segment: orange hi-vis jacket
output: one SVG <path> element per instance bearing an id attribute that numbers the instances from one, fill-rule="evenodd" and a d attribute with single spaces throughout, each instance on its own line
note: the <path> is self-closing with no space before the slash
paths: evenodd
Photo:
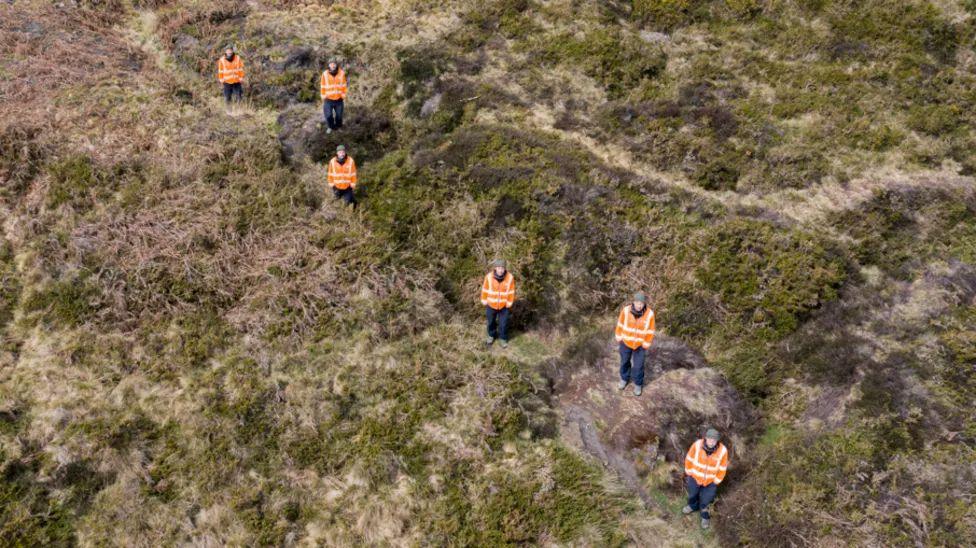
<path id="1" fill-rule="evenodd" d="M 347 155 L 345 161 L 340 164 L 337 157 L 333 157 L 330 161 L 328 166 L 327 177 L 329 186 L 339 190 L 344 190 L 351 187 L 354 189 L 357 183 L 357 175 L 355 162 L 352 157 Z"/>
<path id="2" fill-rule="evenodd" d="M 332 100 L 345 99 L 347 92 L 347 85 L 346 74 L 340 67 L 334 77 L 328 70 L 323 71 L 320 84 L 320 95 L 323 100 L 327 99 Z"/>
<path id="3" fill-rule="evenodd" d="M 635 350 L 642 346 L 645 350 L 650 347 L 655 333 L 654 311 L 645 305 L 645 311 L 639 318 L 635 318 L 631 309 L 632 304 L 626 304 L 620 312 L 615 331 L 615 337 L 618 342 L 622 342 L 631 349 Z"/>
<path id="4" fill-rule="evenodd" d="M 233 61 L 227 61 L 226 56 L 221 56 L 218 61 L 218 79 L 221 83 L 232 84 L 240 83 L 244 77 L 244 67 L 240 56 L 235 53 Z"/>
<path id="5" fill-rule="evenodd" d="M 685 474 L 694 478 L 700 486 L 707 486 L 713 483 L 717 485 L 722 482 L 726 474 L 728 463 L 728 450 L 720 441 L 712 455 L 707 455 L 704 449 L 704 439 L 699 439 L 690 447 L 685 460 Z"/>
<path id="6" fill-rule="evenodd" d="M 480 299 L 482 304 L 497 310 L 511 307 L 515 300 L 515 283 L 512 273 L 507 271 L 501 282 L 496 279 L 493 272 L 487 273 L 484 279 Z"/>

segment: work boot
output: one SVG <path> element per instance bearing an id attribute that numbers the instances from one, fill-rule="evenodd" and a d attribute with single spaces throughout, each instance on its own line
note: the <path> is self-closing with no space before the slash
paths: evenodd
<path id="1" fill-rule="evenodd" d="M 635 396 L 640 396 L 642 393 L 642 386 L 640 385 L 635 385 L 634 390 L 633 392 Z"/>
<path id="2" fill-rule="evenodd" d="M 501 346 L 503 349 L 508 347 L 508 341 L 506 340 L 501 340 Z"/>
<path id="3" fill-rule="evenodd" d="M 687 515 L 693 512 L 692 507 L 691 509 L 690 505 L 685 505 L 681 512 L 686 515 Z"/>
<path id="4" fill-rule="evenodd" d="M 490 347 L 493 343 L 495 339 L 492 337 L 488 337 L 486 341 L 486 345 Z"/>
<path id="5" fill-rule="evenodd" d="M 710 526 L 710 522 L 709 518 L 704 518 L 704 516 L 701 520 L 701 527 L 703 530 L 707 530 Z"/>
<path id="6" fill-rule="evenodd" d="M 622 390 L 625 389 L 628 383 L 626 380 L 620 380 L 618 384 L 618 390 Z"/>
<path id="7" fill-rule="evenodd" d="M 327 134 L 331 134 L 333 130 L 331 129 L 333 128 L 327 128 L 326 131 Z"/>

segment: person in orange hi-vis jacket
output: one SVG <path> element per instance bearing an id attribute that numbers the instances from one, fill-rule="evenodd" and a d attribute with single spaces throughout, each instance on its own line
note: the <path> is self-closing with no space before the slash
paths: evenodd
<path id="1" fill-rule="evenodd" d="M 654 312 L 646 304 L 647 298 L 643 292 L 638 292 L 631 303 L 624 305 L 619 314 L 615 332 L 615 337 L 619 344 L 620 364 L 620 381 L 618 387 L 622 391 L 632 379 L 634 383 L 634 396 L 641 396 L 644 380 L 644 364 L 647 350 L 651 345 L 655 331 L 655 323 Z"/>
<path id="2" fill-rule="evenodd" d="M 696 440 L 689 449 L 685 459 L 686 488 L 688 493 L 688 503 L 683 509 L 683 514 L 690 514 L 695 511 L 700 511 L 701 521 L 701 527 L 706 530 L 709 526 L 710 516 L 707 508 L 714 499 L 716 494 L 718 485 L 724 480 L 729 462 L 727 449 L 720 441 L 720 434 L 715 428 L 708 428 L 703 439 Z"/>
<path id="3" fill-rule="evenodd" d="M 336 156 L 331 159 L 328 165 L 327 177 L 328 183 L 333 192 L 336 199 L 342 199 L 355 209 L 357 204 L 354 193 L 357 183 L 357 177 L 356 164 L 352 157 L 348 156 L 343 145 L 338 145 L 336 151 Z"/>
<path id="4" fill-rule="evenodd" d="M 222 83 L 224 96 L 226 105 L 230 106 L 233 97 L 236 97 L 237 103 L 241 102 L 243 93 L 242 84 L 245 75 L 243 62 L 232 45 L 228 45 L 225 49 L 223 56 L 218 59 L 217 66 L 217 71 L 218 80 Z"/>
<path id="5" fill-rule="evenodd" d="M 506 348 L 508 344 L 508 323 L 510 316 L 510 310 L 515 300 L 515 284 L 513 275 L 508 271 L 506 262 L 502 259 L 496 259 L 492 265 L 492 269 L 485 275 L 482 287 L 480 301 L 486 308 L 487 330 L 487 345 L 491 346 L 496 338 L 500 338 L 502 348 Z"/>
<path id="6" fill-rule="evenodd" d="M 342 119 L 345 99 L 348 91 L 346 74 L 335 59 L 331 59 L 328 64 L 327 69 L 322 73 L 320 83 L 320 93 L 323 103 L 323 113 L 324 121 L 327 126 L 327 134 L 342 127 L 343 123 Z"/>

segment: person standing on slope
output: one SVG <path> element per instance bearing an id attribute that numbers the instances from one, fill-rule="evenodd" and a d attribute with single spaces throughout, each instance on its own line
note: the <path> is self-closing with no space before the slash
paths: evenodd
<path id="1" fill-rule="evenodd" d="M 647 350 L 651 345 L 655 332 L 655 325 L 654 312 L 646 304 L 647 298 L 643 292 L 638 292 L 635 296 L 633 302 L 624 305 L 619 314 L 615 332 L 615 337 L 619 344 L 620 364 L 620 381 L 617 389 L 623 390 L 631 379 L 634 383 L 634 396 L 641 396 L 644 380 L 644 364 Z"/>
<path id="2" fill-rule="evenodd" d="M 336 199 L 340 198 L 355 209 L 357 204 L 354 193 L 355 188 L 357 184 L 357 177 L 356 164 L 352 157 L 348 156 L 343 145 L 338 145 L 336 151 L 336 156 L 331 159 L 328 165 L 327 177 L 328 183 Z"/>
<path id="3" fill-rule="evenodd" d="M 508 348 L 508 322 L 510 318 L 510 310 L 515 300 L 515 284 L 513 275 L 507 271 L 506 262 L 502 259 L 497 259 L 492 263 L 492 268 L 485 276 L 482 287 L 480 301 L 486 308 L 487 330 L 487 344 L 490 348 L 496 338 L 500 338 L 502 348 Z"/>
<path id="4" fill-rule="evenodd" d="M 324 121 L 327 125 L 327 134 L 341 128 L 344 105 L 344 100 L 347 94 L 347 83 L 346 74 L 335 59 L 331 59 L 326 70 L 322 72 L 320 87 L 320 94 L 323 101 L 323 111 Z"/>
<path id="5" fill-rule="evenodd" d="M 243 90 L 242 85 L 244 78 L 244 67 L 240 56 L 236 54 L 233 46 L 229 45 L 225 49 L 224 56 L 220 57 L 217 62 L 218 74 L 218 80 L 222 83 L 225 102 L 228 112 L 230 112 L 232 99 L 235 95 L 238 103 L 242 101 Z"/>
<path id="6" fill-rule="evenodd" d="M 690 514 L 695 511 L 700 511 L 702 529 L 709 529 L 710 517 L 707 508 L 714 499 L 716 495 L 718 485 L 724 480 L 728 465 L 728 450 L 720 441 L 720 433 L 712 427 L 706 431 L 705 437 L 694 442 L 688 451 L 685 461 L 686 487 L 688 494 L 688 503 L 683 509 L 684 514 Z"/>

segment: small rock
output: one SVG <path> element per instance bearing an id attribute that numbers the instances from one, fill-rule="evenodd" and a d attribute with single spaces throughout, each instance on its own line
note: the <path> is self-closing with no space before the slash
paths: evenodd
<path id="1" fill-rule="evenodd" d="M 641 39 L 649 43 L 656 43 L 661 44 L 669 42 L 671 40 L 670 36 L 664 33 L 652 31 L 648 31 L 644 30 L 639 33 Z"/>
<path id="2" fill-rule="evenodd" d="M 421 116 L 428 117 L 437 111 L 442 100 L 443 94 L 439 93 L 426 100 L 423 104 L 420 111 Z"/>

